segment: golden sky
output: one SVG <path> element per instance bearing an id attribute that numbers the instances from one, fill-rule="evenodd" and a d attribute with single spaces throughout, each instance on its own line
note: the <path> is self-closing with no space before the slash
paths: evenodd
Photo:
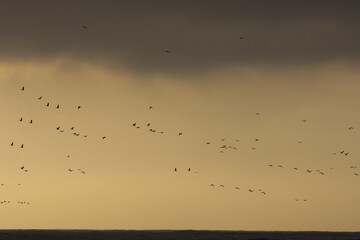
<path id="1" fill-rule="evenodd" d="M 0 66 L 0 155 L 0 198 L 0 202 L 1 228 L 138 229 L 279 230 L 359 231 L 360 176 L 358 156 L 360 84 L 358 15 L 359 3 L 351 1 L 288 2 L 284 1 L 198 1 L 194 3 L 181 1 L 83 1 L 58 3 L 54 1 L 1 1 L 0 24 L 2 31 Z"/>

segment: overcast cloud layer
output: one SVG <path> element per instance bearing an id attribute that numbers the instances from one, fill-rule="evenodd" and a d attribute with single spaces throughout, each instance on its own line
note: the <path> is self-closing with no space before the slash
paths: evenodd
<path id="1" fill-rule="evenodd" d="M 180 75 L 205 71 L 209 69 L 252 64 L 310 64 L 337 61 L 358 61 L 360 54 L 360 31 L 358 25 L 360 21 L 360 1 L 195 1 L 131 1 L 0 1 L 0 25 L 1 37 L 0 46 L 0 60 L 24 60 L 35 59 L 44 60 L 62 57 L 68 57 L 86 61 L 98 61 L 115 68 L 125 68 L 136 73 L 155 74 L 171 74 Z"/>

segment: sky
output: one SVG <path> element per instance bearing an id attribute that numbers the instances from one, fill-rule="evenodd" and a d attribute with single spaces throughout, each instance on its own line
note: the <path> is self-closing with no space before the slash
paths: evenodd
<path id="1" fill-rule="evenodd" d="M 360 171 L 358 141 L 360 137 L 359 88 L 360 32 L 358 26 L 360 1 L 104 1 L 0 1 L 0 108 L 1 112 L 0 125 L 0 212 L 2 229 L 197 229 L 217 230 L 359 231 Z"/>

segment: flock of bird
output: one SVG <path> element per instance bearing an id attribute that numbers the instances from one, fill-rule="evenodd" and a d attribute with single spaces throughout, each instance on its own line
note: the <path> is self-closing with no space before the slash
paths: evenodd
<path id="1" fill-rule="evenodd" d="M 21 116 L 18 120 L 20 123 L 24 123 L 33 124 L 35 123 L 33 119 L 29 119 L 27 120 Z M 21 149 L 25 148 L 25 144 L 23 143 L 16 143 L 15 141 L 11 141 L 10 146 L 10 147 L 14 147 L 18 146 Z M 72 127 L 68 129 L 70 133 L 74 136 L 79 137 L 80 133 L 75 132 L 75 127 Z M 18 168 L 25 173 L 29 172 L 29 170 L 23 165 Z M 57 129 L 56 130 L 62 133 L 65 131 L 64 129 L 59 126 L 55 128 Z M 29 205 L 29 202 L 23 201 L 18 201 L 18 204 L 24 204 Z M 83 170 L 79 168 L 77 172 L 81 174 L 87 173 Z M 61 109 L 60 104 L 56 104 L 54 105 L 55 109 Z M 1 204 L 7 204 L 11 203 L 11 201 L 2 201 Z M 50 102 L 46 102 L 45 107 L 51 107 Z M 81 107 L 80 104 L 74 108 L 80 111 Z M 70 172 L 74 172 L 74 170 L 68 167 L 67 171 Z M 25 91 L 25 86 L 21 87 L 21 92 Z M 36 98 L 39 100 L 43 100 L 42 96 Z M 0 187 L 4 187 L 6 185 L 3 183 L 1 183 Z M 85 134 L 81 136 L 87 138 L 88 136 L 89 135 Z M 106 135 L 101 137 L 102 140 L 106 139 Z M 67 155 L 68 158 L 71 155 Z M 20 182 L 18 185 L 21 186 Z"/>
<path id="2" fill-rule="evenodd" d="M 219 141 L 214 144 L 218 144 L 218 153 L 223 154 L 230 151 L 234 151 L 240 149 L 236 144 L 240 141 L 236 139 L 228 141 L 226 138 L 220 138 Z M 148 132 L 162 134 L 169 133 L 163 129 L 156 129 L 151 122 L 144 124 L 139 124 L 138 122 L 134 122 L 130 125 L 136 129 L 143 129 Z M 86 134 L 80 133 L 75 126 L 68 127 L 56 126 L 55 129 L 60 133 L 69 132 L 72 136 L 86 138 L 90 135 Z M 318 169 L 314 171 L 309 168 L 301 170 L 297 167 L 289 167 L 293 171 L 302 171 L 309 174 L 316 173 L 322 176 L 326 175 L 324 170 Z M 261 189 L 245 188 L 242 190 L 253 194 L 257 193 L 264 196 L 269 194 Z M 21 115 L 18 121 L 22 123 L 33 124 L 36 122 L 32 118 L 26 119 Z M 73 168 L 68 168 L 66 171 L 70 173 L 77 173 L 85 175 L 86 173 L 83 169 L 79 168 L 76 170 Z M 53 107 L 58 110 L 62 108 L 60 104 L 52 104 L 45 100 L 44 107 L 48 108 Z M 252 145 L 248 146 L 253 150 L 257 150 L 257 144 L 261 143 L 261 138 L 255 138 Z M 271 163 L 266 166 L 269 168 L 274 168 L 285 169 L 284 164 L 273 164 Z M 11 148 L 17 146 L 22 149 L 25 147 L 24 143 L 16 143 L 13 140 L 10 144 Z M 344 156 L 348 156 L 350 152 L 343 150 L 333 153 L 333 155 L 339 154 Z M 218 187 L 219 188 L 225 188 L 225 185 L 221 184 L 216 185 L 212 183 L 208 185 L 212 188 Z M 301 198 L 295 198 L 295 201 L 307 202 L 309 199 Z M 190 167 L 181 171 L 200 173 L 197 171 L 193 171 Z M 29 205 L 29 202 L 23 201 L 17 201 L 18 204 L 23 205 Z M 74 110 L 80 110 L 83 106 L 78 105 L 74 106 Z M 27 173 L 29 169 L 25 169 L 25 166 L 21 166 L 20 170 Z M 241 188 L 237 186 L 232 186 L 229 188 L 236 190 L 241 190 Z M 351 164 L 350 169 L 355 171 L 358 167 Z M 12 201 L 1 201 L 0 204 L 10 204 Z M 303 124 L 307 124 L 308 120 L 303 118 L 301 121 Z M 169 54 L 173 52 L 166 48 L 165 53 Z M 39 101 L 43 101 L 43 96 L 36 97 Z M 179 169 L 175 167 L 172 172 L 178 173 Z M 205 145 L 213 145 L 213 142 L 207 141 Z M 177 136 L 182 136 L 184 132 L 177 132 Z M 359 176 L 358 172 L 353 172 L 353 175 Z M 25 86 L 23 86 L 20 91 L 25 91 Z M 350 130 L 355 130 L 352 126 L 347 129 Z M 82 28 L 87 30 L 87 26 L 83 25 Z M 149 106 L 148 109 L 152 110 L 154 106 Z M 105 140 L 107 136 L 102 136 L 101 139 Z M 256 112 L 256 116 L 260 116 L 260 112 Z M 242 40 L 246 38 L 238 36 Z M 299 145 L 304 142 L 298 141 Z M 71 155 L 67 155 L 68 159 Z M 3 182 L 0 186 L 4 186 Z"/>

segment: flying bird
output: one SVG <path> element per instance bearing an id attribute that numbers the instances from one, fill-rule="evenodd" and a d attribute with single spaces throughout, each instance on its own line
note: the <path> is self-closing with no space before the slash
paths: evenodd
<path id="1" fill-rule="evenodd" d="M 42 96 L 38 97 L 39 100 L 43 99 L 42 98 Z"/>
<path id="2" fill-rule="evenodd" d="M 188 167 L 188 171 L 191 171 L 190 167 L 189 169 Z"/>
<path id="3" fill-rule="evenodd" d="M 102 139 L 105 139 L 106 137 L 107 136 L 103 136 Z"/>
<path id="4" fill-rule="evenodd" d="M 178 135 L 181 136 L 183 133 L 180 132 Z"/>
<path id="5" fill-rule="evenodd" d="M 14 142 L 11 142 L 10 146 L 14 146 Z"/>
<path id="6" fill-rule="evenodd" d="M 236 187 L 234 188 L 239 190 L 239 187 Z"/>
<path id="7" fill-rule="evenodd" d="M 60 130 L 60 126 L 56 128 L 56 130 Z"/>
<path id="8" fill-rule="evenodd" d="M 152 109 L 153 107 L 154 106 L 150 106 L 149 109 Z"/>
<path id="9" fill-rule="evenodd" d="M 247 191 L 252 192 L 255 190 L 250 189 Z"/>
<path id="10" fill-rule="evenodd" d="M 239 36 L 239 39 L 244 40 L 245 38 L 241 36 Z"/>
<path id="11" fill-rule="evenodd" d="M 70 130 L 74 130 L 74 127 L 71 127 Z"/>
<path id="12" fill-rule="evenodd" d="M 56 108 L 59 109 L 59 105 L 57 105 Z"/>
<path id="13" fill-rule="evenodd" d="M 22 116 L 19 120 L 21 123 L 23 120 Z"/>
<path id="14" fill-rule="evenodd" d="M 177 169 L 177 168 L 175 168 L 174 170 L 176 173 Z"/>
<path id="15" fill-rule="evenodd" d="M 166 53 L 170 53 L 170 50 L 165 50 Z"/>
<path id="16" fill-rule="evenodd" d="M 76 107 L 79 109 L 82 107 L 80 106 Z"/>
<path id="17" fill-rule="evenodd" d="M 82 25 L 82 28 L 85 29 L 88 27 L 86 25 Z"/>
<path id="18" fill-rule="evenodd" d="M 209 185 L 214 187 L 214 184 L 211 184 Z"/>
<path id="19" fill-rule="evenodd" d="M 49 102 L 45 105 L 48 107 L 49 107 Z"/>
<path id="20" fill-rule="evenodd" d="M 224 185 L 220 185 L 219 187 L 224 187 Z"/>
<path id="21" fill-rule="evenodd" d="M 29 120 L 31 121 L 28 123 L 32 124 L 33 122 L 33 120 Z"/>
<path id="22" fill-rule="evenodd" d="M 150 126 L 150 123 L 148 123 L 147 126 Z"/>
<path id="23" fill-rule="evenodd" d="M 69 168 L 68 171 L 71 172 L 74 170 Z"/>
<path id="24" fill-rule="evenodd" d="M 24 86 L 20 89 L 23 91 L 24 91 Z"/>
<path id="25" fill-rule="evenodd" d="M 24 147 L 23 143 L 20 147 L 20 148 L 24 148 Z"/>
<path id="26" fill-rule="evenodd" d="M 301 121 L 305 123 L 306 121 L 307 123 L 307 119 Z"/>

